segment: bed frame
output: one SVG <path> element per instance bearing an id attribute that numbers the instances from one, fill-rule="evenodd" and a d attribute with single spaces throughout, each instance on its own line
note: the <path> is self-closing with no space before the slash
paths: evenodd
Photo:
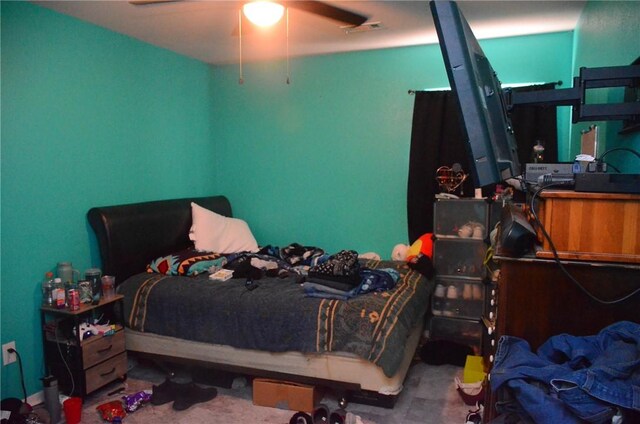
<path id="1" fill-rule="evenodd" d="M 196 342 L 125 329 L 126 350 L 164 361 L 185 362 L 258 377 L 267 377 L 326 386 L 336 391 L 346 400 L 392 407 L 403 386 L 403 382 L 411 364 L 422 330 L 422 325 L 418 325 L 412 332 L 407 342 L 404 358 L 398 371 L 393 377 L 387 377 L 380 367 L 354 355 L 345 353 L 308 354 L 297 352 L 274 353 Z M 202 197 L 167 200 L 93 208 L 88 213 L 88 220 L 96 235 L 102 262 L 103 275 L 115 275 L 117 283 L 145 270 L 148 263 L 157 257 L 193 246 L 188 236 L 191 225 L 191 202 L 195 202 L 204 207 L 225 216 L 232 216 L 231 204 L 225 196 Z"/>

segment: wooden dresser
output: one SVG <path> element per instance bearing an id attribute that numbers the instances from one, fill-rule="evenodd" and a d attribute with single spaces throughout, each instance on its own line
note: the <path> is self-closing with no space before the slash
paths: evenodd
<path id="1" fill-rule="evenodd" d="M 551 190 L 542 192 L 539 204 L 539 216 L 541 221 L 551 238 L 560 258 L 574 260 L 587 261 L 631 263 L 640 264 L 640 195 L 608 193 L 586 193 L 567 190 Z M 536 251 L 536 256 L 542 258 L 554 258 L 549 241 L 541 236 L 542 242 L 542 250 Z"/>
<path id="2" fill-rule="evenodd" d="M 564 268 L 582 287 L 571 280 L 553 258 L 548 242 L 543 243 L 542 249 L 531 255 L 517 258 L 496 256 L 501 271 L 489 300 L 490 308 L 483 320 L 487 331 L 487 343 L 484 350 L 485 363 L 490 371 L 498 339 L 503 335 L 516 336 L 528 341 L 534 351 L 551 336 L 564 333 L 580 336 L 595 334 L 608 325 L 621 320 L 640 322 L 640 293 L 618 303 L 607 304 L 596 301 L 591 296 L 607 302 L 621 298 L 640 287 L 640 196 L 623 194 L 577 193 L 570 191 L 548 191 L 541 196 L 539 215 L 557 250 Z M 497 395 L 487 390 L 484 422 L 488 422 L 497 415 L 494 408 Z"/>

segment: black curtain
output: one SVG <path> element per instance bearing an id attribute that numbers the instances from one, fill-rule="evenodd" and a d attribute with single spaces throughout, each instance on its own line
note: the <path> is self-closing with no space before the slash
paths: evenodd
<path id="1" fill-rule="evenodd" d="M 545 147 L 544 162 L 553 163 L 558 162 L 557 129 L 557 119 L 556 106 L 526 105 L 515 105 L 510 115 L 515 134 L 518 147 L 518 156 L 524 173 L 524 167 L 526 163 L 532 162 L 531 157 L 533 147 L 539 139 Z M 522 91 L 534 91 L 555 89 L 556 83 L 549 83 L 550 84 L 513 88 L 513 92 Z"/>
<path id="2" fill-rule="evenodd" d="M 471 163 L 465 144 L 456 97 L 451 91 L 416 91 L 415 98 L 410 151 L 407 202 L 407 210 L 409 242 L 412 243 L 423 234 L 433 231 L 433 204 L 436 194 L 440 192 L 436 179 L 436 170 L 441 166 L 451 166 L 458 162 L 466 173 L 471 173 Z M 515 106 L 512 112 L 511 117 L 518 147 L 518 155 L 522 166 L 531 160 L 532 149 L 538 139 L 545 147 L 545 162 L 557 162 L 557 128 L 555 107 L 535 106 Z M 463 197 L 474 197 L 474 184 L 471 176 L 462 184 Z M 514 90 L 534 90 L 553 89 L 554 83 L 520 88 Z M 483 195 L 490 197 L 494 190 L 493 186 L 483 188 Z"/>

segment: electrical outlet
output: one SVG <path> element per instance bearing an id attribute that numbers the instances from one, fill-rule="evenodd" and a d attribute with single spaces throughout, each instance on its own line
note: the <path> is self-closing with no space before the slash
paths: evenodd
<path id="1" fill-rule="evenodd" d="M 15 346 L 15 340 L 10 342 L 2 345 L 2 347 L 3 365 L 7 365 L 17 361 L 17 359 L 15 351 L 14 353 L 9 353 L 8 350 L 11 349 L 16 349 Z"/>

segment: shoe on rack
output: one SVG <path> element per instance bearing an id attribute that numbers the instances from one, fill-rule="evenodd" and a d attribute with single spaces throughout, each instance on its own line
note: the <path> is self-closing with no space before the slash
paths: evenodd
<path id="1" fill-rule="evenodd" d="M 182 384 L 176 383 L 167 378 L 161 385 L 152 385 L 152 394 L 151 398 L 150 403 L 154 405 L 162 405 L 175 400 L 178 392 L 180 391 Z"/>
<path id="2" fill-rule="evenodd" d="M 308 414 L 302 411 L 299 411 L 294 414 L 291 418 L 289 422 L 289 424 L 314 424 L 312 417 Z"/>
<path id="3" fill-rule="evenodd" d="M 329 420 L 330 412 L 328 407 L 323 404 L 319 404 L 315 409 L 312 416 L 313 420 L 313 424 L 328 424 Z"/>
<path id="4" fill-rule="evenodd" d="M 177 411 L 183 411 L 198 403 L 207 402 L 213 399 L 217 396 L 217 389 L 213 387 L 204 388 L 199 386 L 192 382 L 190 382 L 182 386 L 178 392 L 173 405 L 173 409 Z"/>
<path id="5" fill-rule="evenodd" d="M 347 413 L 344 409 L 340 408 L 332 412 L 331 413 L 329 417 L 329 423 L 332 424 L 346 424 L 347 422 Z"/>

